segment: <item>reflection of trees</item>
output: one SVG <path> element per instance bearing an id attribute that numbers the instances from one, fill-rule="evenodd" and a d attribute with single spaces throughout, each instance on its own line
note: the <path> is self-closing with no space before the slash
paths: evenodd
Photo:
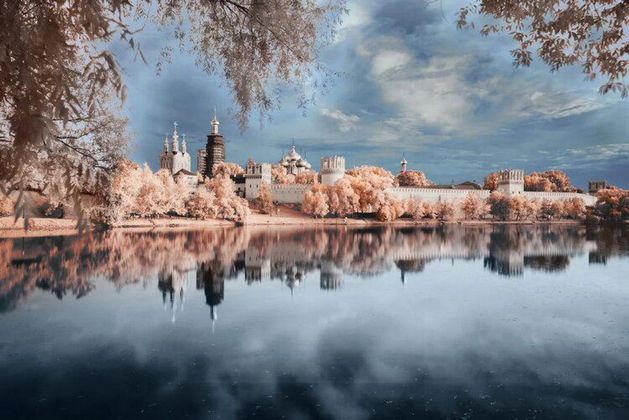
<path id="1" fill-rule="evenodd" d="M 334 290 L 342 286 L 343 275 L 372 276 L 397 267 L 403 278 L 405 273 L 422 271 L 427 264 L 436 259 L 482 259 L 485 267 L 500 274 L 519 275 L 525 268 L 553 271 L 565 270 L 571 257 L 588 249 L 591 257 L 603 258 L 628 250 L 626 228 L 585 230 L 581 227 L 498 225 L 467 227 L 463 226 L 391 228 L 387 227 L 351 228 L 281 228 L 274 230 L 251 228 L 234 228 L 200 231 L 138 232 L 116 231 L 75 236 L 11 240 L 0 240 L 0 310 L 11 310 L 36 288 L 49 291 L 59 298 L 69 294 L 80 299 L 94 288 L 93 277 L 102 276 L 118 287 L 157 278 L 165 299 L 181 290 L 180 281 L 184 273 L 197 271 L 197 289 L 205 289 L 210 306 L 218 305 L 223 298 L 225 280 L 233 279 L 242 274 L 248 283 L 275 278 L 292 288 L 304 281 L 309 273 L 320 271 L 320 289 Z"/>
<path id="2" fill-rule="evenodd" d="M 625 225 L 596 225 L 592 226 L 588 226 L 586 234 L 588 240 L 596 242 L 596 250 L 589 252 L 589 262 L 592 264 L 605 264 L 610 256 L 622 254 L 627 254 L 629 251 L 629 226 Z"/>
<path id="3" fill-rule="evenodd" d="M 549 272 L 562 271 L 568 267 L 569 263 L 569 257 L 565 255 L 555 255 L 553 256 L 525 256 L 523 262 L 524 266 L 537 270 Z"/>

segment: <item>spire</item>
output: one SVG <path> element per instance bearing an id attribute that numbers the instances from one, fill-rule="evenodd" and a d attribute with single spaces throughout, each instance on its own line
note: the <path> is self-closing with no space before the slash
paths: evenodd
<path id="1" fill-rule="evenodd" d="M 178 137 L 177 128 L 178 124 L 176 121 L 172 124 L 174 125 L 174 129 L 172 137 L 172 148 L 173 152 L 178 152 Z"/>
<path id="2" fill-rule="evenodd" d="M 214 107 L 214 116 L 211 122 L 211 134 L 216 135 L 218 135 L 218 127 L 220 123 L 219 122 L 217 119 L 216 114 L 216 107 Z"/>
<path id="3" fill-rule="evenodd" d="M 164 138 L 163 145 L 163 151 L 164 153 L 168 153 L 169 151 L 168 137 L 167 134 Z"/>
<path id="4" fill-rule="evenodd" d="M 400 172 L 403 173 L 407 171 L 407 161 L 403 154 L 400 164 Z"/>
<path id="5" fill-rule="evenodd" d="M 185 132 L 182 136 L 182 153 L 185 154 L 187 153 L 187 145 Z"/>

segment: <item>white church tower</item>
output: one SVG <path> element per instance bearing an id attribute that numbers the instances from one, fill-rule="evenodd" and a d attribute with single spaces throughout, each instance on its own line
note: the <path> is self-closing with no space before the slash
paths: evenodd
<path id="1" fill-rule="evenodd" d="M 187 143 L 184 134 L 181 146 L 181 151 L 179 148 L 179 136 L 177 130 L 177 124 L 175 121 L 174 127 L 171 150 L 169 148 L 168 139 L 164 139 L 163 150 L 160 156 L 160 169 L 168 169 L 173 175 L 182 170 L 190 171 L 191 165 L 191 157 L 187 150 Z"/>

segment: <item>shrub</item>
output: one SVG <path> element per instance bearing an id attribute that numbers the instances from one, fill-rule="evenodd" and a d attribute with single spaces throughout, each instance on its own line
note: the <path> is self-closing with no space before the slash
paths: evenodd
<path id="1" fill-rule="evenodd" d="M 538 217 L 543 220 L 556 220 L 561 218 L 563 214 L 563 206 L 561 202 L 548 200 L 543 200 L 539 210 Z"/>
<path id="2" fill-rule="evenodd" d="M 259 188 L 258 195 L 255 202 L 259 210 L 264 214 L 273 214 L 275 211 L 275 206 L 273 202 L 272 195 L 271 191 L 267 183 L 262 183 Z"/>
<path id="3" fill-rule="evenodd" d="M 576 197 L 564 201 L 563 206 L 563 212 L 565 216 L 572 219 L 579 220 L 584 219 L 586 214 L 586 208 L 583 199 Z"/>
<path id="4" fill-rule="evenodd" d="M 427 202 L 423 202 L 422 205 L 422 212 L 423 218 L 430 219 L 435 219 L 436 215 L 435 208 L 431 203 Z"/>
<path id="5" fill-rule="evenodd" d="M 435 206 L 435 210 L 436 218 L 441 221 L 451 220 L 454 216 L 454 207 L 451 203 L 446 201 L 441 201 Z"/>
<path id="6" fill-rule="evenodd" d="M 500 220 L 505 220 L 509 219 L 511 207 L 510 198 L 505 196 L 498 192 L 492 192 L 487 201 L 489 208 L 490 213 L 494 218 L 498 218 Z"/>
<path id="7" fill-rule="evenodd" d="M 419 220 L 424 217 L 423 204 L 418 200 L 414 199 L 410 199 L 406 202 L 406 206 L 405 212 L 414 220 Z"/>
<path id="8" fill-rule="evenodd" d="M 597 191 L 597 201 L 594 207 L 594 215 L 602 221 L 620 221 L 629 219 L 629 191 L 618 189 L 605 189 Z"/>

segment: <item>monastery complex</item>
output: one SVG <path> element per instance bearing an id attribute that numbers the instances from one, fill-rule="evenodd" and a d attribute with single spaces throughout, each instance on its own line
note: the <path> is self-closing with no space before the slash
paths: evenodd
<path id="1" fill-rule="evenodd" d="M 206 147 L 196 152 L 197 172 L 191 171 L 191 157 L 187 150 L 187 143 L 184 135 L 180 146 L 176 122 L 170 143 L 165 138 L 159 160 L 160 168 L 170 170 L 176 179 L 182 178 L 194 189 L 203 177 L 213 178 L 216 165 L 226 161 L 225 139 L 219 132 L 219 122 L 215 115 L 211 122 L 211 130 L 207 137 Z M 266 163 L 257 163 L 251 160 L 247 163 L 244 175 L 233 176 L 235 193 L 250 200 L 256 199 L 262 182 L 268 184 L 272 193 L 274 202 L 282 204 L 301 204 L 307 191 L 311 188 L 311 184 L 278 184 L 273 182 L 272 169 L 276 165 L 284 167 L 288 176 L 293 177 L 303 172 L 313 170 L 311 164 L 299 154 L 293 145 L 285 156 L 276 164 Z M 465 182 L 460 184 L 440 185 L 421 187 L 392 187 L 386 190 L 392 196 L 400 200 L 413 198 L 422 201 L 435 203 L 441 201 L 449 201 L 455 203 L 462 200 L 469 194 L 476 194 L 481 199 L 487 199 L 492 192 L 473 182 Z M 592 193 L 604 187 L 605 181 L 592 181 L 589 185 L 589 194 L 574 192 L 552 192 L 524 191 L 524 172 L 518 168 L 500 171 L 497 191 L 509 196 L 521 195 L 532 200 L 565 200 L 577 197 L 582 199 L 587 206 L 595 205 L 596 198 Z M 325 185 L 332 185 L 345 175 L 345 157 L 334 155 L 320 158 L 319 182 Z M 400 163 L 400 173 L 407 170 L 407 161 L 403 158 Z"/>

